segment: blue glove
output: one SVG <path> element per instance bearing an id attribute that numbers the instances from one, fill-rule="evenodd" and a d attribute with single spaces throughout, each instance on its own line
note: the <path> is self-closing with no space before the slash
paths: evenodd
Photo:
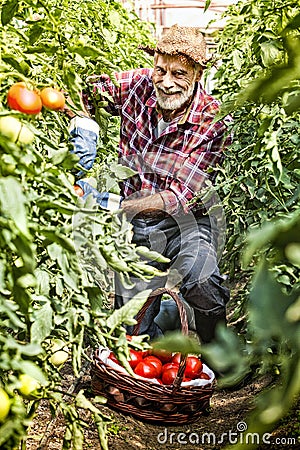
<path id="1" fill-rule="evenodd" d="M 90 194 L 92 194 L 97 203 L 103 208 L 111 211 L 115 211 L 120 209 L 123 198 L 120 196 L 113 193 L 105 192 L 101 193 L 96 189 L 90 185 L 87 181 L 79 180 L 75 183 L 82 189 L 84 193 L 83 198 L 86 198 Z"/>
<path id="2" fill-rule="evenodd" d="M 80 157 L 79 163 L 86 171 L 90 169 L 93 165 L 97 152 L 97 144 L 99 136 L 99 125 L 93 120 L 87 117 L 83 117 L 75 116 L 70 122 L 69 128 L 70 136 L 70 141 L 73 145 L 74 148 L 73 153 Z M 80 176 L 84 175 L 85 171 L 81 171 L 76 175 Z"/>

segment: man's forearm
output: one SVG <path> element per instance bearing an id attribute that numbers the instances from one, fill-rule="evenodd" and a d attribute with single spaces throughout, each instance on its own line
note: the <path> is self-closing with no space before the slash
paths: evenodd
<path id="1" fill-rule="evenodd" d="M 158 192 L 157 194 L 150 195 L 142 198 L 125 200 L 122 203 L 122 208 L 126 215 L 133 216 L 140 213 L 147 213 L 151 214 L 153 211 L 153 215 L 158 212 L 164 211 L 165 205 L 161 196 Z"/>

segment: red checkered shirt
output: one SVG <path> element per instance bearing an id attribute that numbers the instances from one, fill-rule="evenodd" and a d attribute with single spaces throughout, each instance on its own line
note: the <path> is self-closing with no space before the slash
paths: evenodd
<path id="1" fill-rule="evenodd" d="M 224 157 L 223 150 L 230 144 L 231 139 L 227 132 L 227 120 L 214 121 L 216 115 L 219 110 L 219 103 L 205 91 L 199 82 L 194 97 L 188 111 L 171 121 L 159 137 L 156 132 L 158 123 L 160 117 L 156 108 L 157 104 L 156 96 L 151 77 L 153 70 L 144 68 L 114 74 L 119 83 L 117 85 L 106 75 L 88 77 L 89 94 L 85 99 L 86 106 L 93 115 L 98 100 L 108 100 L 107 111 L 114 115 L 119 115 L 121 119 L 119 153 L 120 163 L 134 169 L 137 173 L 121 183 L 121 192 L 124 197 L 149 195 L 160 192 L 164 201 L 166 211 L 171 214 L 175 214 L 182 210 L 186 212 L 199 208 L 201 203 L 198 195 L 206 184 L 207 180 L 214 181 L 215 173 L 212 168 L 222 163 Z M 191 202 L 196 196 L 198 200 L 196 203 Z"/>

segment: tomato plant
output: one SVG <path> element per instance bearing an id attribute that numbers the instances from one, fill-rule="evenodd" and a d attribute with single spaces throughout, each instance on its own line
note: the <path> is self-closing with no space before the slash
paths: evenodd
<path id="1" fill-rule="evenodd" d="M 229 330 L 219 335 L 219 345 L 209 351 L 220 370 L 229 370 L 232 374 L 227 377 L 227 384 L 233 384 L 248 374 L 266 373 L 276 374 L 277 384 L 257 399 L 257 405 L 250 419 L 251 427 L 246 431 L 261 433 L 271 430 L 292 406 L 294 398 L 299 396 L 300 384 L 295 369 L 299 364 L 299 341 L 294 337 L 299 335 L 299 322 L 294 316 L 299 304 L 299 239 L 300 233 L 299 202 L 300 100 L 299 68 L 300 54 L 300 28 L 299 1 L 287 0 L 282 8 L 268 0 L 253 0 L 246 2 L 238 2 L 230 7 L 227 17 L 227 24 L 218 37 L 217 52 L 222 55 L 222 62 L 215 78 L 214 93 L 223 103 L 223 113 L 231 113 L 234 119 L 233 128 L 235 139 L 232 147 L 228 149 L 224 165 L 218 176 L 218 191 L 226 213 L 228 239 L 222 266 L 232 280 L 240 277 L 242 285 L 234 301 L 235 306 L 231 315 L 238 337 Z"/>
<path id="2" fill-rule="evenodd" d="M 29 431 L 28 424 L 42 397 L 56 409 L 60 407 L 66 419 L 65 446 L 82 448 L 84 424 L 75 405 L 80 404 L 91 409 L 101 435 L 105 436 L 105 425 L 102 412 L 96 405 L 90 406 L 81 393 L 66 402 L 61 394 L 62 362 L 69 356 L 67 363 L 77 378 L 89 347 L 101 344 L 109 347 L 120 357 L 129 357 L 123 322 L 134 320 L 130 310 L 113 316 L 114 323 L 108 328 L 110 284 L 108 271 L 111 252 L 115 268 L 120 260 L 127 272 L 131 270 L 130 262 L 137 262 L 141 259 L 128 238 L 127 228 L 120 218 L 98 208 L 91 198 L 84 200 L 75 196 L 73 187 L 79 171 L 78 159 L 72 152 L 68 131 L 69 119 L 58 108 L 57 95 L 54 104 L 47 103 L 43 109 L 40 94 L 45 86 L 59 86 L 62 91 L 70 94 L 75 105 L 79 106 L 79 95 L 86 77 L 95 71 L 109 73 L 120 68 L 128 68 L 134 63 L 143 64 L 146 60 L 145 54 L 138 49 L 138 44 L 150 42 L 150 27 L 138 21 L 135 15 L 126 11 L 119 2 L 76 1 L 62 3 L 56 0 L 39 3 L 28 1 L 8 0 L 1 3 L 0 73 L 1 77 L 0 106 L 0 209 L 1 213 L 0 248 L 0 356 L 1 386 L 10 398 L 11 406 L 5 421 L 0 423 L 0 447 L 4 450 L 16 448 Z M 99 109 L 102 134 L 96 165 L 107 159 L 105 154 L 116 155 L 117 126 Z M 16 393 L 19 388 L 25 391 L 29 384 L 22 386 L 23 375 L 31 377 L 41 385 L 29 411 L 26 399 Z M 65 343 L 62 349 L 54 350 L 50 343 L 57 339 Z M 142 303 L 133 301 L 133 314 L 136 314 Z M 100 170 L 104 177 L 105 166 Z M 84 339 L 89 335 L 89 343 Z"/>

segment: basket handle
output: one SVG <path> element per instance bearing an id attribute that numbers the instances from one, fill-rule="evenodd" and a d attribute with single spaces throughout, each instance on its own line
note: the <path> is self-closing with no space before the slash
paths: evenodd
<path id="1" fill-rule="evenodd" d="M 188 323 L 186 310 L 180 298 L 177 293 L 166 288 L 158 288 L 152 292 L 143 306 L 139 312 L 136 317 L 137 322 L 133 330 L 133 335 L 137 335 L 139 331 L 140 325 L 148 307 L 156 298 L 158 296 L 166 293 L 172 297 L 176 304 L 178 309 L 181 325 L 181 330 L 183 335 L 188 335 Z M 186 362 L 187 356 L 182 356 L 177 374 L 172 387 L 172 393 L 174 393 L 180 388 L 186 366 Z"/>

